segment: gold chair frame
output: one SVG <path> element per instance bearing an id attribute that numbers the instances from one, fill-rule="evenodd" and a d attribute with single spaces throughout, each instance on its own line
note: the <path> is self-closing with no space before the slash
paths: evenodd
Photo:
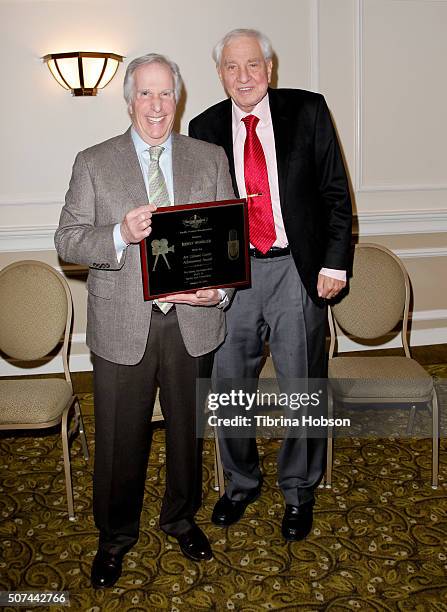
<path id="1" fill-rule="evenodd" d="M 0 271 L 0 284 L 5 275 L 17 272 L 27 267 L 31 269 L 36 268 L 47 273 L 58 280 L 64 290 L 66 299 L 66 320 L 61 354 L 65 379 L 71 391 L 71 395 L 63 410 L 55 418 L 41 422 L 6 422 L 2 420 L 1 407 L 1 392 L 0 396 L 0 430 L 39 430 L 61 425 L 61 433 L 66 490 L 69 520 L 75 520 L 70 457 L 70 441 L 78 431 L 85 460 L 89 460 L 89 454 L 80 405 L 78 398 L 74 393 L 68 363 L 68 355 L 73 307 L 71 293 L 67 282 L 59 273 L 46 263 L 34 260 L 23 260 L 10 264 Z M 69 428 L 71 410 L 74 409 L 74 420 Z M 50 350 L 38 358 L 47 356 L 58 343 L 60 338 Z M 2 343 L 1 332 L 0 328 L 0 348 L 6 352 Z M 7 320 L 2 316 L 1 325 L 7 325 Z M 21 356 L 20 361 L 27 361 L 27 357 Z M 0 380 L 0 391 L 5 381 Z M 21 334 L 21 329 L 16 331 Z M 16 384 L 21 384 L 19 379 Z"/>
<path id="2" fill-rule="evenodd" d="M 343 309 L 343 299 L 338 305 L 328 308 L 328 317 L 330 330 L 328 404 L 328 415 L 332 416 L 335 402 L 355 404 L 375 404 L 379 403 L 388 404 L 408 403 L 408 397 L 350 397 L 346 395 L 336 393 L 330 384 L 331 372 L 331 362 L 335 357 L 335 349 L 337 338 L 337 328 L 344 332 L 337 320 L 337 309 Z M 415 398 L 411 405 L 407 429 L 407 433 L 412 432 L 416 411 L 416 404 L 423 403 L 431 406 L 432 420 L 432 487 L 437 489 L 438 483 L 439 459 L 439 420 L 438 403 L 436 389 L 432 379 L 431 391 L 424 396 Z M 404 283 L 405 297 L 400 335 L 403 350 L 406 358 L 416 363 L 411 357 L 408 341 L 408 330 L 410 295 L 411 294 L 409 276 L 400 259 L 391 251 L 382 245 L 371 243 L 361 243 L 356 245 L 355 252 L 367 249 L 375 249 L 386 254 L 397 263 L 402 273 L 402 282 Z M 328 427 L 328 435 L 326 477 L 326 487 L 330 488 L 332 483 L 333 447 L 333 428 Z M 358 359 L 368 359 L 368 356 L 362 356 Z"/>

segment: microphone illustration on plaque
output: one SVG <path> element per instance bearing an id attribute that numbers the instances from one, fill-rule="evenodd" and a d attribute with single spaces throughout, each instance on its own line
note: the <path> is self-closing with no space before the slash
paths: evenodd
<path id="1" fill-rule="evenodd" d="M 228 258 L 231 260 L 235 260 L 239 258 L 239 242 L 237 233 L 238 232 L 234 229 L 229 230 L 228 251 Z"/>

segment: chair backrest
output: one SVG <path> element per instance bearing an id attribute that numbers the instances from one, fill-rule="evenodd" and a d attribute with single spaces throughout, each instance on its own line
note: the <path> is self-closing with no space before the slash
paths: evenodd
<path id="1" fill-rule="evenodd" d="M 343 332 L 360 339 L 374 339 L 383 336 L 395 328 L 402 319 L 402 340 L 405 351 L 409 356 L 408 344 L 406 339 L 410 293 L 410 285 L 408 275 L 400 259 L 387 248 L 377 244 L 367 243 L 359 243 L 355 248 L 352 277 L 349 283 L 349 290 L 346 296 L 338 303 L 332 306 L 330 310 L 333 317 Z M 331 333 L 331 346 L 334 332 L 332 320 Z"/>
<path id="2" fill-rule="evenodd" d="M 68 345 L 72 315 L 72 297 L 66 280 L 50 266 L 40 261 L 26 260 L 12 263 L 0 271 L 0 348 L 6 355 L 22 361 L 36 360 L 48 355 L 64 336 L 63 353 L 64 368 L 67 380 L 70 380 L 67 361 Z"/>

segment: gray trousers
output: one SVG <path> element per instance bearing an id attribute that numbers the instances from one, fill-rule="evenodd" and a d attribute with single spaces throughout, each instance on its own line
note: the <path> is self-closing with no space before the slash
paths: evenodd
<path id="1" fill-rule="evenodd" d="M 227 338 L 215 355 L 213 378 L 215 388 L 219 390 L 219 380 L 231 378 L 258 379 L 265 343 L 267 336 L 279 384 L 293 378 L 324 378 L 327 374 L 325 347 L 326 325 L 326 307 L 320 308 L 312 302 L 303 286 L 291 255 L 268 259 L 251 259 L 252 288 L 237 291 L 233 301 L 227 311 Z M 321 439 L 286 437 L 282 443 L 278 458 L 278 482 L 287 504 L 300 505 L 314 500 L 314 491 L 322 477 L 324 468 L 326 441 Z M 227 478 L 226 493 L 231 500 L 240 501 L 249 497 L 262 485 L 262 476 L 259 466 L 259 458 L 255 438 L 227 438 L 218 431 L 223 467 Z"/>

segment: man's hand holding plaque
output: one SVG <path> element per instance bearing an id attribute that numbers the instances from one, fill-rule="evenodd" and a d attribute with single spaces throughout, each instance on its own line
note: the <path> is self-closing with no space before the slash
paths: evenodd
<path id="1" fill-rule="evenodd" d="M 157 207 L 152 204 L 140 206 L 129 211 L 124 218 L 120 226 L 121 235 L 124 241 L 128 244 L 135 244 L 148 237 L 151 232 L 151 221 L 152 213 L 156 211 Z"/>
<path id="2" fill-rule="evenodd" d="M 194 293 L 177 294 L 158 299 L 161 302 L 169 302 L 181 304 L 187 304 L 195 306 L 215 306 L 222 300 L 217 289 L 201 289 Z"/>

